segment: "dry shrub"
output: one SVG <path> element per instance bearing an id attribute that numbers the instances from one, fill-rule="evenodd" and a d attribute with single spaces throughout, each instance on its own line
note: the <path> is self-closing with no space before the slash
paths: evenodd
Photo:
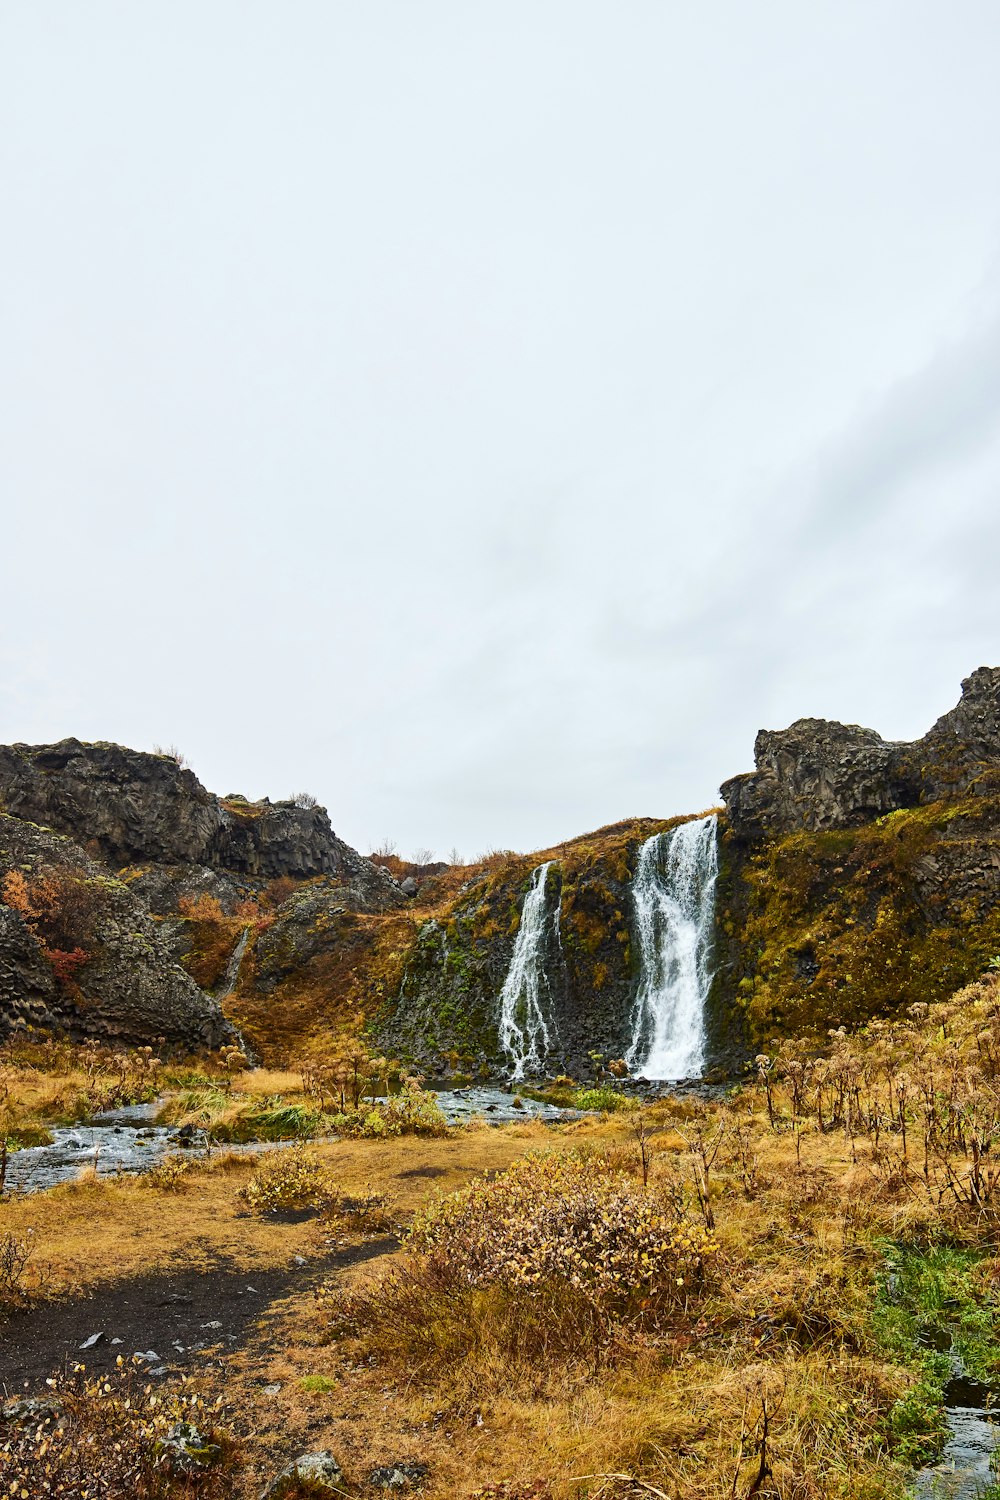
<path id="1" fill-rule="evenodd" d="M 23 1282 L 26 1270 L 35 1247 L 31 1231 L 19 1236 L 8 1230 L 0 1238 L 0 1311 L 17 1306 L 24 1300 Z"/>
<path id="2" fill-rule="evenodd" d="M 495 1284 L 511 1288 L 541 1288 L 560 1281 L 598 1308 L 626 1320 L 651 1317 L 684 1303 L 703 1282 L 706 1266 L 719 1248 L 710 1232 L 686 1217 L 673 1194 L 644 1190 L 621 1170 L 598 1157 L 584 1157 L 577 1153 L 530 1154 L 495 1179 L 480 1179 L 415 1217 L 411 1244 L 459 1284 L 475 1288 Z"/>
<path id="3" fill-rule="evenodd" d="M 94 933 L 94 923 L 100 903 L 99 885 L 65 871 L 53 868 L 28 879 L 20 870 L 9 870 L 0 888 L 4 903 L 18 911 L 38 941 L 51 966 L 57 983 L 69 995 L 77 994 L 75 975 L 90 959 Z"/>
<path id="4" fill-rule="evenodd" d="M 225 919 L 219 899 L 203 891 L 196 896 L 186 894 L 179 896 L 178 907 L 181 915 L 189 920 L 201 922 L 218 922 Z"/>
<path id="5" fill-rule="evenodd" d="M 318 1210 L 328 1205 L 334 1197 L 334 1190 L 329 1177 L 315 1153 L 297 1144 L 287 1150 L 268 1154 L 263 1157 L 248 1180 L 239 1191 L 239 1195 L 252 1211 L 258 1213 Z"/>
<path id="6" fill-rule="evenodd" d="M 349 1228 L 364 1234 L 380 1234 L 389 1231 L 394 1223 L 388 1196 L 367 1185 L 362 1192 L 341 1199 L 335 1211 L 338 1219 Z"/>
<path id="7" fill-rule="evenodd" d="M 149 1186 L 172 1192 L 180 1191 L 188 1185 L 186 1178 L 193 1164 L 190 1158 L 178 1153 L 166 1156 L 146 1174 L 146 1181 Z"/>
<path id="8" fill-rule="evenodd" d="M 4 1494 L 35 1497 L 49 1494 L 71 1500 L 94 1497 L 103 1500 L 156 1500 L 169 1496 L 201 1497 L 205 1500 L 223 1500 L 234 1493 L 234 1481 L 241 1466 L 232 1439 L 215 1428 L 198 1395 L 159 1396 L 129 1368 L 109 1377 L 90 1377 L 81 1365 L 72 1374 L 50 1379 L 48 1395 L 32 1403 L 10 1403 L 5 1411 L 14 1413 L 6 1420 L 0 1417 L 0 1485 Z M 204 1462 L 179 1471 L 162 1444 L 177 1422 L 194 1424 L 205 1443 Z"/>
<path id="9" fill-rule="evenodd" d="M 533 1381 L 544 1380 L 546 1357 L 562 1355 L 599 1362 L 609 1354 L 619 1333 L 629 1327 L 653 1328 L 682 1313 L 699 1297 L 719 1248 L 711 1234 L 686 1216 L 673 1193 L 646 1189 L 599 1158 L 569 1153 L 527 1156 L 494 1179 L 482 1178 L 417 1214 L 411 1234 L 409 1263 L 370 1286 L 346 1292 L 331 1284 L 324 1296 L 333 1336 L 359 1336 L 371 1353 L 431 1371 L 466 1360 L 474 1367 L 476 1388 L 501 1385 L 525 1371 Z"/>

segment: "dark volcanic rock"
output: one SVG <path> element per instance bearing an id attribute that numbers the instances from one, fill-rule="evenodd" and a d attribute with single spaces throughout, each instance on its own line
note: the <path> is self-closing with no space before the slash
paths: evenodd
<path id="1" fill-rule="evenodd" d="M 0 902 L 0 1031 L 10 1025 L 50 1027 L 57 1023 L 51 1007 L 56 1002 L 56 985 L 51 966 L 46 960 L 40 945 L 18 912 Z"/>
<path id="2" fill-rule="evenodd" d="M 378 869 L 378 879 L 371 881 L 366 870 L 355 883 L 324 879 L 310 882 L 292 895 L 278 909 L 273 922 L 262 931 L 256 942 L 254 989 L 266 995 L 287 976 L 301 970 L 316 956 L 336 951 L 343 943 L 345 913 L 387 911 L 406 902 L 389 875 L 378 867 L 369 867 Z"/>
<path id="3" fill-rule="evenodd" d="M 0 891 L 12 871 L 30 881 L 62 878 L 73 897 L 78 930 L 62 941 L 82 949 L 87 959 L 73 972 L 71 984 L 57 982 L 49 956 L 16 909 L 0 901 L 0 1030 L 18 1024 L 47 1025 L 55 1021 L 72 1032 L 115 1042 L 146 1042 L 162 1036 L 172 1045 L 215 1048 L 234 1035 L 215 1001 L 205 994 L 175 961 L 154 920 L 122 881 L 112 878 L 70 840 L 13 817 L 0 814 Z"/>
<path id="4" fill-rule="evenodd" d="M 53 828 L 72 837 L 113 866 L 149 862 L 171 865 L 202 865 L 262 878 L 288 875 L 299 878 L 342 872 L 349 849 L 332 831 L 326 811 L 320 807 L 301 807 L 291 801 L 250 803 L 239 797 L 223 800 L 206 791 L 191 770 L 182 767 L 170 756 L 139 752 L 109 743 L 86 744 L 71 738 L 50 746 L 0 746 L 0 798 L 9 814 Z"/>
<path id="5" fill-rule="evenodd" d="M 895 808 L 917 802 L 918 790 L 907 780 L 900 765 L 900 746 L 883 741 L 874 730 L 817 719 L 802 719 L 783 731 L 760 731 L 755 742 L 756 772 L 726 780 L 721 789 L 732 826 L 748 837 L 757 838 L 804 829 L 815 832 L 823 829 L 857 826 Z"/>
<path id="6" fill-rule="evenodd" d="M 991 787 L 994 791 L 1000 770 L 1000 668 L 980 668 L 964 682 L 961 703 L 940 719 L 926 736 L 914 743 L 886 742 L 874 730 L 817 719 L 801 719 L 783 731 L 760 731 L 755 742 L 756 771 L 727 780 L 722 787 L 729 823 L 738 837 L 753 842 L 797 832 L 856 828 L 888 812 Z"/>
<path id="7" fill-rule="evenodd" d="M 1000 668 L 981 667 L 962 683 L 962 698 L 954 709 L 942 716 L 922 739 L 908 748 L 903 760 L 911 767 L 910 774 L 919 780 L 923 802 L 968 794 L 996 793 L 1000 788 Z"/>

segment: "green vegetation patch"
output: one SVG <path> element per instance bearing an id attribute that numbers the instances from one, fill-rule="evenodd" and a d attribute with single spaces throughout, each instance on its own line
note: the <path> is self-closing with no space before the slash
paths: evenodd
<path id="1" fill-rule="evenodd" d="M 944 1410 L 945 1388 L 954 1371 L 948 1351 L 954 1348 L 969 1376 L 986 1384 L 1000 1380 L 1000 1343 L 998 1339 L 998 1310 L 991 1280 L 996 1264 L 978 1251 L 939 1245 L 923 1248 L 889 1245 L 884 1247 L 884 1265 L 877 1278 L 877 1299 L 873 1315 L 873 1330 L 883 1356 L 917 1371 L 916 1383 L 890 1409 L 887 1434 L 897 1458 L 915 1466 L 931 1461 L 939 1451 L 948 1432 Z"/>
<path id="2" fill-rule="evenodd" d="M 860 829 L 797 834 L 770 844 L 750 856 L 740 870 L 745 909 L 735 927 L 726 913 L 722 915 L 723 931 L 739 932 L 737 999 L 758 1037 L 778 1032 L 822 1032 L 829 1026 L 862 1024 L 874 1015 L 893 1015 L 914 1002 L 935 1003 L 981 974 L 1000 947 L 1000 905 L 979 872 L 991 865 L 1000 823 L 1000 800 L 976 797 L 965 802 L 900 810 Z"/>

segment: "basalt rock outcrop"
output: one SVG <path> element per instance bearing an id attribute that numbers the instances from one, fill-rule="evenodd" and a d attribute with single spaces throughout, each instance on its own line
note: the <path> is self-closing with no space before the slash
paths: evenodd
<path id="1" fill-rule="evenodd" d="M 67 740 L 47 746 L 0 745 L 0 801 L 9 814 L 65 833 L 113 867 L 149 862 L 161 865 L 198 865 L 258 878 L 340 875 L 354 852 L 333 833 L 325 808 L 297 805 L 294 800 L 250 802 L 238 795 L 223 799 L 208 792 L 190 769 L 181 766 L 172 756 L 134 751 L 118 745 Z"/>
<path id="2" fill-rule="evenodd" d="M 13 1025 L 60 1026 L 74 1032 L 144 1044 L 162 1035 L 173 1045 L 213 1047 L 233 1036 L 216 1000 L 192 979 L 214 991 L 242 934 L 267 910 L 302 884 L 319 886 L 316 903 L 379 914 L 407 903 L 392 876 L 335 836 L 324 808 L 295 800 L 250 802 L 242 796 L 216 797 L 173 757 L 69 739 L 48 746 L 0 745 L 0 883 L 13 871 L 30 886 L 0 895 L 0 1031 Z M 45 924 L 80 925 L 86 907 L 86 932 L 77 939 L 63 931 L 44 937 Z M 47 912 L 30 914 L 30 903 L 43 897 Z M 295 927 L 294 907 L 283 926 Z"/>
<path id="3" fill-rule="evenodd" d="M 757 1037 L 800 1031 L 806 1033 L 898 1014 L 911 1004 L 943 999 L 976 977 L 1000 952 L 1000 668 L 980 668 L 963 683 L 961 701 L 916 742 L 885 742 L 873 730 L 816 720 L 800 720 L 787 730 L 757 735 L 754 772 L 724 782 L 717 944 L 716 1003 Z"/>
<path id="4" fill-rule="evenodd" d="M 123 884 L 66 838 L 14 817 L 0 816 L 0 1034 L 19 1027 L 53 1027 L 115 1043 L 142 1044 L 163 1038 L 170 1047 L 214 1049 L 235 1036 L 215 1000 L 204 993 L 175 961 L 156 922 Z"/>
<path id="5" fill-rule="evenodd" d="M 916 742 L 886 742 L 875 730 L 818 719 L 800 719 L 783 731 L 760 731 L 755 742 L 755 771 L 726 780 L 721 787 L 731 830 L 750 844 L 799 832 L 856 828 L 890 812 L 938 801 L 1000 791 L 1000 669 L 983 667 L 963 682 L 960 704 L 940 718 L 928 734 Z"/>

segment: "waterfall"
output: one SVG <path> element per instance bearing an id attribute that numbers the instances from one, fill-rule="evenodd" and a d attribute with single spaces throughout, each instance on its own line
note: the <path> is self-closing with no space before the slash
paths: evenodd
<path id="1" fill-rule="evenodd" d="M 715 814 L 653 836 L 642 846 L 632 886 L 640 960 L 640 980 L 633 1013 L 633 1040 L 624 1058 L 632 1072 L 650 1079 L 677 1079 L 699 1075 L 705 1063 L 704 1007 L 712 979 L 710 963 L 718 863 Z"/>
<path id="2" fill-rule="evenodd" d="M 548 861 L 534 870 L 524 902 L 513 954 L 500 997 L 499 1039 L 512 1067 L 512 1079 L 523 1079 L 527 1071 L 540 1072 L 546 1056 L 552 1049 L 555 1026 L 552 1008 L 552 984 L 546 968 L 546 958 L 553 944 L 560 948 L 559 928 L 561 899 L 552 907 L 547 898 L 547 877 L 553 861 Z"/>
<path id="3" fill-rule="evenodd" d="M 228 998 L 236 988 L 243 957 L 249 940 L 251 930 L 249 926 L 243 931 L 229 959 L 221 986 L 215 993 L 216 1000 L 220 1002 Z"/>

